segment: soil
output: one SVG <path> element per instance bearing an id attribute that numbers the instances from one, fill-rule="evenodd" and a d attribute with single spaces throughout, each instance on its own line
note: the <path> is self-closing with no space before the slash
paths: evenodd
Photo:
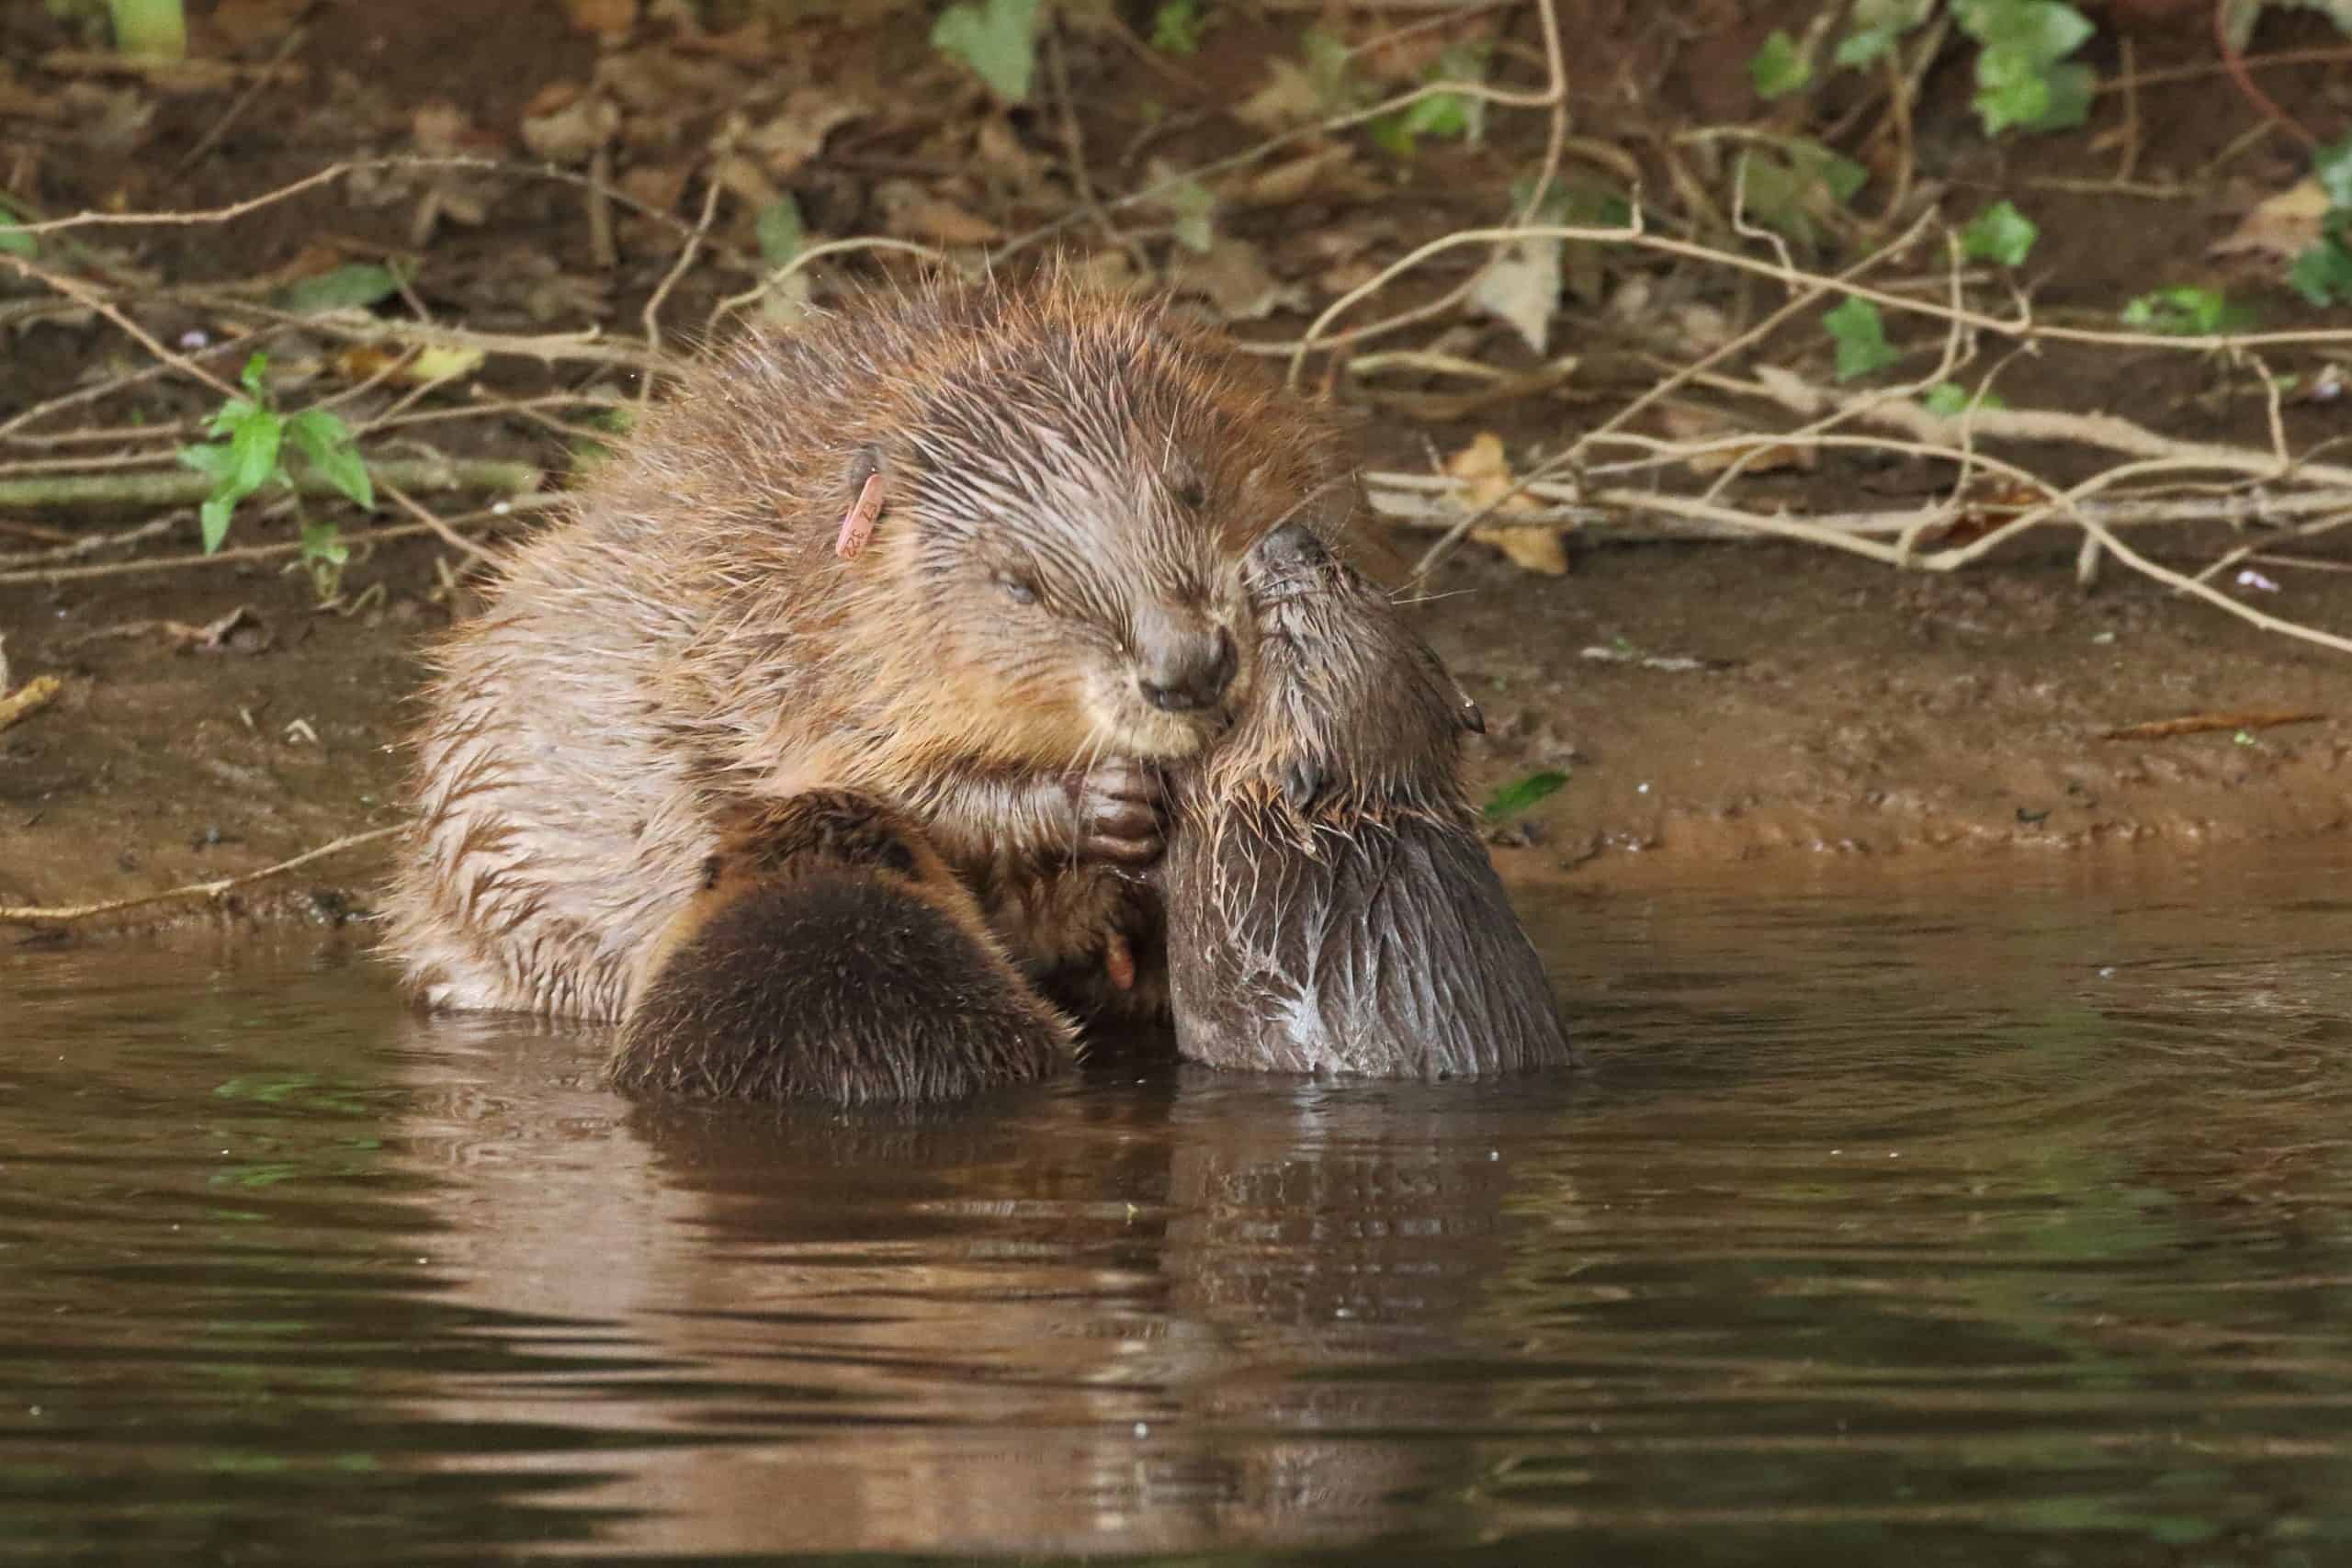
<path id="1" fill-rule="evenodd" d="M 2093 590 L 2075 586 L 2072 544 L 2053 536 L 1955 576 L 1905 573 L 1833 553 L 1784 545 L 1661 544 L 1582 548 L 1566 577 L 1532 575 L 1476 547 L 1450 558 L 1413 612 L 1487 714 L 1471 761 L 1481 795 L 1547 771 L 1566 783 L 1492 834 L 1507 876 L 1616 886 L 1657 877 L 1800 875 L 1821 856 L 1879 858 L 1930 869 L 1955 855 L 2205 845 L 2342 831 L 2351 728 L 2341 655 L 2266 633 L 2110 568 Z M 61 697 L 0 734 L 0 905 L 55 906 L 118 898 L 257 869 L 345 835 L 397 823 L 400 750 L 424 639 L 469 606 L 461 557 L 429 536 L 371 543 L 354 519 L 358 551 L 332 608 L 279 560 L 0 585 L 1 685 L 62 676 Z M 477 143 L 509 156 L 526 108 L 593 70 L 598 51 L 552 2 L 483 9 L 476 0 L 409 0 L 393 29 L 368 6 L 314 7 L 292 60 L 311 72 L 307 94 L 263 94 L 184 175 L 156 148 L 186 148 L 221 121 L 229 96 L 111 85 L 149 117 L 109 143 L 33 105 L 70 102 L 64 77 L 0 73 L 0 188 L 43 211 L 206 206 L 256 195 L 341 157 L 385 150 L 428 104 L 454 103 Z M 628 330 L 677 253 L 674 229 L 628 220 L 613 267 L 594 262 L 575 187 L 526 182 L 430 236 L 414 291 L 440 316 L 489 331 Z M 2175 200 L 2114 191 L 2039 200 L 2035 284 L 2044 307 L 2106 310 L 2153 285 L 2206 279 L 2202 253 L 2253 197 L 2292 183 L 2303 154 L 2276 137 Z M 1575 51 L 1595 106 L 1577 129 L 1645 150 L 1678 129 L 1757 114 L 1745 71 L 1757 40 L 1811 6 L 1687 4 L 1667 28 L 1649 6 L 1570 6 L 1578 36 L 1622 46 Z M 235 227 L 147 230 L 114 261 L 160 281 L 144 320 L 160 333 L 218 320 L 162 284 L 271 276 L 325 243 L 334 255 L 418 253 L 411 205 L 353 206 L 332 193 L 263 209 Z M 1477 154 L 1443 146 L 1351 203 L 1306 203 L 1235 220 L 1284 276 L 1324 234 L 1381 232 L 1380 260 L 1448 221 L 1486 222 L 1541 129 L 1510 125 Z M 2262 443 L 2265 408 L 2222 368 L 2181 355 L 2052 354 L 2018 361 L 2001 384 L 2016 403 L 2116 411 L 2156 428 Z M 1965 70 L 1938 69 L 1915 132 L 1960 214 L 2039 178 L 2113 175 L 2112 119 L 2070 136 L 1988 144 L 1965 114 Z M 789 183 L 812 224 L 849 232 L 885 177 L 932 178 L 939 147 L 905 104 L 869 119 Z M 1074 88 L 1091 146 L 1122 147 L 1144 96 L 1180 99 L 1151 154 L 1181 168 L 1245 145 L 1256 134 L 1185 117 L 1177 89 L 1118 49 L 1073 49 Z M 1374 411 L 1368 445 L 1384 466 L 1419 468 L 1491 428 L 1518 449 L 1556 445 L 1623 399 L 1589 386 L 1455 422 L 1417 424 Z M 2223 75 L 2206 74 L 2143 107 L 2138 179 L 2151 186 L 2204 166 L 2260 117 Z M 209 905 L 151 907 L 116 924 L 277 915 L 338 924 L 372 906 L 382 841 Z M 87 317 L 11 325 L 0 419 L 138 362 L 107 322 Z M 1705 303 L 1744 321 L 1774 305 L 1751 280 L 1702 279 L 1629 255 L 1557 326 L 1563 336 L 1631 353 L 1623 285 L 1639 276 L 1658 302 Z M 1798 513 L 1894 503 L 1950 476 L 1832 451 L 1813 470 L 1758 478 L 1752 491 Z M 1233 23 L 1182 66 L 1207 96 L 1251 90 L 1292 36 L 1269 22 Z M 2276 587 L 2233 590 L 2308 625 L 2352 627 L 2352 575 L 2262 566 Z M 2264 73 L 2283 110 L 2330 138 L 2352 119 L 2337 62 Z M 730 220 L 672 295 L 685 323 L 744 281 L 750 220 Z M 2211 41 L 2146 6 L 2114 11 L 2140 67 L 2212 62 Z M 443 446 L 564 467 L 563 435 L 513 419 L 478 422 Z M 145 517 L 35 509 L 0 517 L 0 547 L 11 550 Z M 0 57 L 30 61 L 67 40 L 36 6 L 0 16 Z M 886 76 L 907 51 L 828 23 L 824 56 Z M 266 60 L 275 41 L 229 39 L 246 6 L 196 7 L 198 47 Z M 200 415 L 219 400 L 198 388 L 151 383 L 128 416 L 150 422 Z M 2134 541 L 2191 570 L 2233 541 L 2188 530 Z M 159 622 L 200 627 L 243 607 L 248 618 L 218 652 L 187 652 Z M 2297 447 L 2342 434 L 2340 409 L 2311 402 L 2286 415 Z M 519 361 L 483 373 L 511 395 L 583 378 Z M 2120 726 L 2218 715 L 2219 728 L 2157 739 L 2107 739 Z M 2309 17 L 2264 27 L 2266 49 L 2341 43 Z M 2329 324 L 2274 286 L 2254 285 L 2269 325 Z M 1449 349 L 1508 363 L 1516 344 L 1498 328 Z M 1289 308 L 1236 332 L 1290 337 L 1307 317 Z M 2077 478 L 2080 454 L 2045 451 L 2041 471 Z M 1006 121 L 1018 135 L 1051 140 L 1043 114 Z M 691 223 L 699 189 L 671 191 L 674 219 Z M 284 537 L 284 523 L 256 525 L 238 543 Z M 51 451 L 0 446 L 0 465 Z M 2317 352 L 2271 367 L 2311 373 Z"/>

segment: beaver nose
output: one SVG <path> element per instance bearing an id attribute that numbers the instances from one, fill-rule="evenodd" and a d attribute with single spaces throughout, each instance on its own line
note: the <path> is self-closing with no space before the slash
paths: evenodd
<path id="1" fill-rule="evenodd" d="M 1164 622 L 1140 631 L 1135 660 L 1139 692 L 1148 703 L 1167 712 L 1185 712 L 1215 706 L 1233 681 L 1238 660 L 1233 638 L 1225 628 L 1203 625 L 1187 626 Z"/>

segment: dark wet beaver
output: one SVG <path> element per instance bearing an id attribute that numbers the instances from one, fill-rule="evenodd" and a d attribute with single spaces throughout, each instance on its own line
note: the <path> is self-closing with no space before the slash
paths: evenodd
<path id="1" fill-rule="evenodd" d="M 1136 969 L 1152 958 L 1150 894 L 1121 873 L 1160 852 L 1156 765 L 1199 754 L 1250 685 L 1255 641 L 1239 565 L 1250 545 L 1286 517 L 1348 503 L 1346 454 L 1314 413 L 1277 395 L 1231 344 L 1156 305 L 1051 278 L 1028 284 L 944 285 L 883 297 L 787 333 L 756 333 L 696 369 L 582 489 L 570 518 L 526 544 L 506 563 L 485 612 L 442 645 L 413 775 L 419 824 L 399 858 L 385 944 L 426 1005 L 617 1020 L 642 979 L 648 955 L 734 806 L 827 787 L 857 790 L 904 808 L 967 886 L 1023 969 L 1103 1010 L 1156 1010 L 1165 993 Z"/>
<path id="2" fill-rule="evenodd" d="M 648 978 L 627 1016 L 608 1075 L 616 1087 L 728 1100 L 817 1099 L 842 1104 L 939 1101 L 1048 1075 L 1072 1060 L 1076 1031 L 1015 970 L 973 897 L 908 818 L 877 801 L 850 792 L 823 790 L 747 809 L 729 822 L 697 890 L 654 944 Z"/>
<path id="3" fill-rule="evenodd" d="M 1225 1067 L 1430 1078 L 1563 1065 L 1575 1059 L 1546 977 L 1480 842 L 1458 773 L 1462 732 L 1479 726 L 1476 712 L 1383 593 L 1337 558 L 1306 527 L 1285 526 L 1254 547 L 1247 573 L 1258 616 L 1259 678 L 1235 728 L 1182 784 L 1162 878 L 1167 905 L 1170 975 L 1180 1051 L 1196 1060 Z"/>

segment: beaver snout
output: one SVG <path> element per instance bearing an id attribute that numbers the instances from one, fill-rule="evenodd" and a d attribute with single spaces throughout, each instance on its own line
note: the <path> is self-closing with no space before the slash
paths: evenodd
<path id="1" fill-rule="evenodd" d="M 1135 637 L 1134 663 L 1138 692 L 1148 705 L 1164 712 L 1182 713 L 1216 707 L 1231 685 L 1238 669 L 1238 653 L 1230 631 L 1204 620 L 1158 610 L 1138 617 Z"/>

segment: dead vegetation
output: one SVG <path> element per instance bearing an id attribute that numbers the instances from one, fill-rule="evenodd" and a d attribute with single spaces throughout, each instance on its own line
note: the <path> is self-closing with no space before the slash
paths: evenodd
<path id="1" fill-rule="evenodd" d="M 1 332 L 14 369 L 0 391 L 0 532 L 29 543 L 0 557 L 0 586 L 310 558 L 317 541 L 285 534 L 306 493 L 348 547 L 322 591 L 346 610 L 369 592 L 370 551 L 396 537 L 437 536 L 445 597 L 489 558 L 479 541 L 532 513 L 693 347 L 752 317 L 786 321 L 877 271 L 1011 268 L 1053 254 L 1111 282 L 1172 288 L 1223 321 L 1302 390 L 1370 411 L 1381 456 L 1366 480 L 1379 515 L 1428 535 L 1419 577 L 1471 539 L 1537 572 L 1566 572 L 1577 550 L 1616 542 L 1795 540 L 1915 571 L 1951 574 L 2063 538 L 2086 587 L 2109 562 L 2267 630 L 2349 652 L 2352 636 L 2264 607 L 2281 571 L 2323 570 L 2352 504 L 2352 465 L 2333 460 L 2349 330 L 2281 285 L 2323 224 L 2304 143 L 2342 137 L 2346 48 L 2320 17 L 2270 16 L 2245 49 L 2107 8 L 2087 124 L 2065 136 L 1989 138 L 1969 113 L 1966 51 L 1943 24 L 1903 33 L 1876 65 L 1768 101 L 1747 80 L 1772 38 L 1829 40 L 1843 8 L 1699 2 L 1654 8 L 1533 0 L 1191 10 L 1192 37 L 1169 36 L 1169 8 L 1040 12 L 1032 77 L 1018 96 L 891 15 L 783 21 L 771 8 L 571 1 L 501 13 L 419 0 L 395 39 L 378 8 L 224 0 L 196 18 L 194 59 L 168 68 L 90 51 L 40 17 L 13 17 L 0 99 Z M 190 547 L 209 479 L 183 462 L 258 351 L 283 407 L 334 411 L 378 481 L 369 518 L 304 472 L 243 502 L 225 549 Z M 1989 256 L 1969 225 L 2002 199 L 2041 224 L 2040 249 Z"/>

